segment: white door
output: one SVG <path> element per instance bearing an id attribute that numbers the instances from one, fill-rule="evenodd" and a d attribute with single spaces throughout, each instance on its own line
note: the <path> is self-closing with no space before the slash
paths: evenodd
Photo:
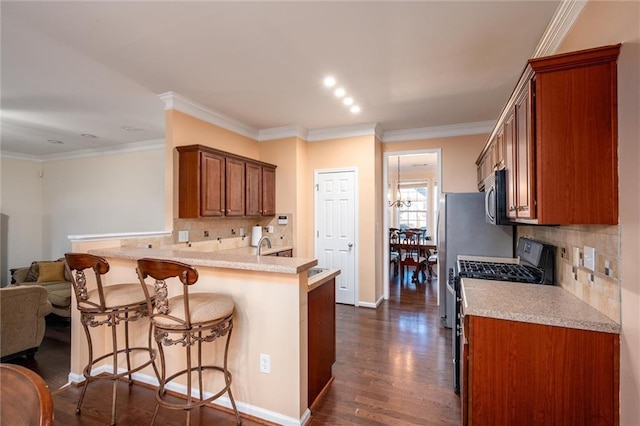
<path id="1" fill-rule="evenodd" d="M 317 173 L 315 182 L 316 194 L 315 220 L 316 224 L 316 255 L 319 267 L 334 268 L 340 269 L 341 273 L 336 278 L 336 303 L 356 305 L 356 264 L 355 225 L 356 221 L 355 208 L 356 191 L 355 184 L 355 170 L 348 171 L 329 171 Z"/>

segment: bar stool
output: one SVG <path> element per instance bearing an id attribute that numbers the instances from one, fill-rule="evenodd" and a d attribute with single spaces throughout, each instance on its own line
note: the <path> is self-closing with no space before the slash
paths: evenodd
<path id="1" fill-rule="evenodd" d="M 147 301 L 139 283 L 103 285 L 102 278 L 110 269 L 108 262 L 103 257 L 82 253 L 65 253 L 66 268 L 71 280 L 77 300 L 77 308 L 80 312 L 81 320 L 87 339 L 89 355 L 89 361 L 83 371 L 85 379 L 81 395 L 76 408 L 76 414 L 80 413 L 84 397 L 90 381 L 106 379 L 113 381 L 111 426 L 116 422 L 117 381 L 127 375 L 129 385 L 133 385 L 132 374 L 152 364 L 155 371 L 156 377 L 160 377 L 154 362 L 156 355 L 151 346 L 151 323 L 149 327 L 148 345 L 144 347 L 129 347 L 129 322 L 138 320 L 148 315 L 149 311 Z M 98 327 L 103 325 L 111 327 L 112 343 L 112 351 L 94 359 L 93 346 L 89 327 Z M 92 375 L 92 369 L 96 364 L 111 357 L 114 372 Z M 135 367 L 131 365 L 131 353 L 145 353 L 149 354 L 149 360 Z M 97 289 L 87 290 L 85 269 L 92 269 L 95 274 Z M 124 321 L 125 343 L 125 349 L 118 349 L 117 336 L 117 325 Z M 126 371 L 118 372 L 118 357 L 122 354 L 126 355 Z"/>
<path id="2" fill-rule="evenodd" d="M 204 406 L 227 392 L 234 412 L 238 426 L 242 424 L 231 390 L 232 375 L 227 366 L 228 351 L 233 325 L 234 302 L 228 296 L 211 293 L 189 293 L 189 286 L 197 282 L 198 278 L 197 270 L 186 264 L 174 261 L 144 258 L 138 260 L 137 272 L 147 299 L 148 308 L 151 313 L 150 319 L 154 329 L 154 335 L 159 349 L 161 365 L 161 375 L 160 384 L 156 394 L 157 403 L 151 424 L 155 422 L 160 406 L 175 410 L 187 410 L 186 424 L 190 425 L 192 408 Z M 203 365 L 202 358 L 202 343 L 213 341 L 226 335 L 223 366 Z M 186 348 L 186 368 L 167 377 L 166 362 L 163 346 L 170 346 L 179 344 Z M 225 386 L 211 397 L 203 399 L 203 370 L 212 370 L 224 373 Z M 167 384 L 186 374 L 186 402 L 182 404 L 168 402 L 165 397 Z M 166 280 L 170 278 L 177 278 L 182 285 L 182 294 L 169 298 Z M 192 373 L 196 370 L 198 374 L 199 392 L 199 401 L 192 398 Z M 191 366 L 191 349 L 192 345 L 197 345 L 197 366 Z M 150 286 L 144 282 L 147 277 L 154 279 L 154 294 L 149 291 Z M 155 294 L 155 305 L 151 302 Z"/>

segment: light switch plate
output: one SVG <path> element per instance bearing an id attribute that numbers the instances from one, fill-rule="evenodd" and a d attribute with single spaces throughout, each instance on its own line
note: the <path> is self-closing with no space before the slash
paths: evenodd
<path id="1" fill-rule="evenodd" d="M 178 242 L 188 242 L 189 240 L 189 231 L 179 231 L 178 236 Z"/>
<path id="2" fill-rule="evenodd" d="M 595 248 L 586 246 L 584 246 L 584 267 L 589 270 L 594 271 L 595 269 L 595 260 L 596 262 Z"/>

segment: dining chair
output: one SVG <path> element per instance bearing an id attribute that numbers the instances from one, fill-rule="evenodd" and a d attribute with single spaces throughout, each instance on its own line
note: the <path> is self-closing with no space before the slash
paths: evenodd
<path id="1" fill-rule="evenodd" d="M 0 367 L 0 425 L 18 425 L 53 426 L 54 410 L 52 396 L 49 388 L 44 379 L 34 372 L 23 366 L 3 363 Z"/>
<path id="2" fill-rule="evenodd" d="M 412 279 L 412 281 L 417 281 L 419 277 L 419 273 L 422 272 L 423 281 L 426 279 L 427 259 L 421 255 L 420 234 L 413 231 L 405 231 L 405 234 L 398 246 L 399 248 L 399 256 L 400 260 L 399 265 L 400 269 L 401 279 L 404 280 L 405 271 L 407 267 L 414 267 L 415 269 Z"/>

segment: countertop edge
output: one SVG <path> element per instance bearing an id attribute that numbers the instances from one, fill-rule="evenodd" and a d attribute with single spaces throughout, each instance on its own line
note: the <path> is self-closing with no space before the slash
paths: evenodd
<path id="1" fill-rule="evenodd" d="M 323 284 L 339 275 L 341 271 L 338 269 L 329 269 L 322 273 L 316 275 L 310 278 L 308 282 L 308 287 L 307 292 L 310 292 L 323 285 Z"/>
<path id="2" fill-rule="evenodd" d="M 111 248 L 90 249 L 89 253 L 105 257 L 112 257 L 124 259 L 135 260 L 146 257 L 179 261 L 195 266 L 234 269 L 239 270 L 294 274 L 301 273 L 317 265 L 317 259 L 268 256 L 260 256 L 248 254 L 225 254 L 223 250 L 215 252 L 183 251 L 167 248 L 150 249 L 142 248 L 115 247 Z"/>

